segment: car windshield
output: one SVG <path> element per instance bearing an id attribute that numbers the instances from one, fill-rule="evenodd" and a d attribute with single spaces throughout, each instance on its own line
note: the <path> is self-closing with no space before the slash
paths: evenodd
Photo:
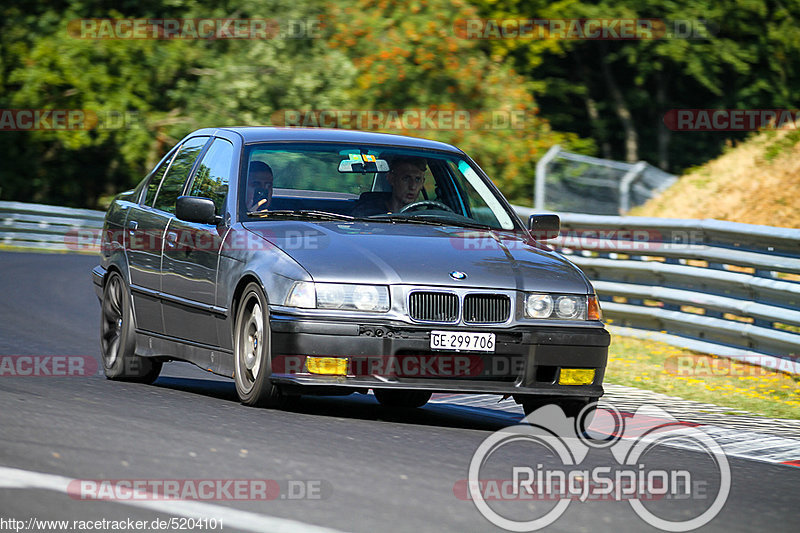
<path id="1" fill-rule="evenodd" d="M 412 223 L 439 224 L 509 230 L 515 229 L 514 215 L 508 212 L 496 192 L 469 162 L 458 154 L 371 145 L 345 144 L 286 144 L 264 143 L 247 146 L 240 187 L 239 204 L 241 212 L 250 219 L 291 217 L 296 218 L 343 220 L 366 220 L 378 223 Z"/>

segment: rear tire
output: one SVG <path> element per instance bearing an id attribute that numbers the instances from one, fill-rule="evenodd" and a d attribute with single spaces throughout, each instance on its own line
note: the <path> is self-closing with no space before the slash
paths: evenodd
<path id="1" fill-rule="evenodd" d="M 430 399 L 432 395 L 431 391 L 409 390 L 383 389 L 372 389 L 376 398 L 383 406 L 395 408 L 416 408 L 424 406 Z"/>
<path id="2" fill-rule="evenodd" d="M 101 336 L 100 340 L 102 361 L 105 374 L 108 379 L 129 381 L 149 384 L 156 380 L 162 368 L 162 361 L 153 358 L 137 356 L 135 352 L 136 344 L 130 293 L 121 275 L 115 271 L 110 271 L 105 283 L 101 305 Z"/>
<path id="3" fill-rule="evenodd" d="M 234 375 L 237 393 L 241 402 L 247 406 L 280 407 L 284 404 L 284 397 L 278 388 L 270 380 L 271 370 L 271 332 L 269 324 L 269 311 L 266 297 L 257 283 L 251 283 L 246 286 L 237 309 L 233 340 L 235 364 Z"/>

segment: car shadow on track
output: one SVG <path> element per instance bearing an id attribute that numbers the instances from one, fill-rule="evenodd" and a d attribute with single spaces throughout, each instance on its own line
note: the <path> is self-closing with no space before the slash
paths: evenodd
<path id="1" fill-rule="evenodd" d="M 437 426 L 442 427 L 493 431 L 520 423 L 522 415 L 499 410 L 442 403 L 430 403 L 422 408 L 412 409 L 387 408 L 379 404 L 374 396 L 355 393 L 347 396 L 304 396 L 294 399 L 282 410 L 286 412 L 307 415 L 379 421 L 392 423 Z M 233 381 L 172 377 L 160 377 L 153 386 L 191 393 L 226 401 L 239 403 Z M 251 409 L 242 405 L 241 409 Z"/>

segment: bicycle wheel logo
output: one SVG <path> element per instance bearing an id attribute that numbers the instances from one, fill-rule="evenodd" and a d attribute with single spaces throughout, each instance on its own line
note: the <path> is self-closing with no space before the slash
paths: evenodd
<path id="1" fill-rule="evenodd" d="M 596 416 L 606 428 L 602 438 L 584 433 L 579 422 L 596 408 L 591 404 L 575 418 L 567 418 L 557 405 L 547 405 L 526 417 L 527 423 L 502 429 L 487 437 L 479 446 L 471 460 L 467 479 L 468 495 L 480 513 L 494 525 L 513 532 L 537 531 L 553 523 L 564 514 L 572 501 L 627 501 L 636 515 L 652 526 L 670 532 L 691 531 L 708 523 L 722 510 L 730 491 L 731 475 L 727 457 L 718 443 L 700 429 L 680 422 L 663 410 L 654 406 L 643 406 L 632 416 L 626 416 L 615 409 L 597 409 Z M 674 465 L 674 451 L 676 447 L 701 453 L 699 460 L 712 462 L 712 468 L 702 468 L 699 477 L 687 469 Z M 591 449 L 610 451 L 611 464 L 598 466 L 596 460 L 584 463 Z M 505 503 L 515 501 L 535 502 L 540 505 L 524 517 Z"/>

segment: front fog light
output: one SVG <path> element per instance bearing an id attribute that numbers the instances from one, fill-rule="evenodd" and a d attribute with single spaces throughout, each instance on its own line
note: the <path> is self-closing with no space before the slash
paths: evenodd
<path id="1" fill-rule="evenodd" d="M 529 318 L 548 318 L 551 314 L 553 312 L 554 304 L 552 297 L 547 294 L 529 294 L 526 299 L 525 308 L 525 315 Z"/>
<path id="2" fill-rule="evenodd" d="M 320 357 L 315 357 L 309 356 L 306 360 L 306 366 L 309 373 L 324 375 L 337 375 L 346 376 L 348 367 L 348 358 Z"/>
<path id="3" fill-rule="evenodd" d="M 595 373 L 595 369 L 580 369 L 562 368 L 559 377 L 558 385 L 589 385 L 594 381 Z"/>

